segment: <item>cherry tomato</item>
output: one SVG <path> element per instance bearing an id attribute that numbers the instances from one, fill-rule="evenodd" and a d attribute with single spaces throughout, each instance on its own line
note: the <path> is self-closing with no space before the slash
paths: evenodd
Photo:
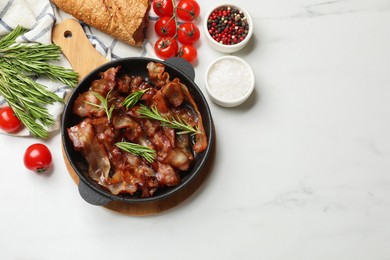
<path id="1" fill-rule="evenodd" d="M 154 47 L 156 55 L 160 58 L 165 60 L 166 59 L 176 56 L 178 51 L 178 45 L 177 41 L 173 38 L 169 37 L 162 37 L 157 40 Z"/>
<path id="2" fill-rule="evenodd" d="M 180 47 L 178 53 L 178 57 L 179 57 L 186 59 L 190 63 L 197 59 L 197 49 L 190 45 L 184 45 Z"/>
<path id="3" fill-rule="evenodd" d="M 185 21 L 191 21 L 195 20 L 199 17 L 200 11 L 200 7 L 198 3 L 196 1 L 192 0 L 182 0 L 178 3 L 177 8 L 177 13 L 178 17 Z"/>
<path id="4" fill-rule="evenodd" d="M 157 15 L 161 17 L 164 16 L 169 16 L 169 17 L 173 16 L 173 4 L 172 0 L 153 0 L 152 6 L 154 11 Z"/>
<path id="5" fill-rule="evenodd" d="M 158 36 L 163 37 L 167 36 L 169 37 L 173 37 L 176 33 L 176 23 L 174 18 L 172 17 L 165 16 L 158 19 L 155 24 L 155 30 Z"/>
<path id="6" fill-rule="evenodd" d="M 38 143 L 37 143 L 30 145 L 26 150 L 24 156 L 24 164 L 26 168 L 37 173 L 42 173 L 48 169 L 51 166 L 52 162 L 52 156 L 50 150 L 44 144 Z"/>
<path id="7" fill-rule="evenodd" d="M 16 116 L 13 111 L 12 108 L 7 106 L 0 109 L 0 128 L 4 131 L 8 133 L 11 133 L 16 131 L 20 128 L 22 124 L 20 120 Z"/>
<path id="8" fill-rule="evenodd" d="M 195 24 L 191 23 L 183 23 L 179 25 L 177 36 L 179 42 L 186 45 L 191 45 L 197 41 L 200 37 L 200 32 L 198 28 Z"/>

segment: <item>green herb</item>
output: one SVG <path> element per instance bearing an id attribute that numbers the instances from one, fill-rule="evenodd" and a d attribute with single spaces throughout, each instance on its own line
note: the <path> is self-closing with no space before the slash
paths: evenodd
<path id="1" fill-rule="evenodd" d="M 185 134 L 189 133 L 192 134 L 196 134 L 200 133 L 200 131 L 178 117 L 177 118 L 173 117 L 172 118 L 171 120 L 168 118 L 160 114 L 160 113 L 155 106 L 150 109 L 146 106 L 141 104 L 141 108 L 137 111 L 142 117 L 156 120 L 160 121 L 162 126 L 164 126 L 175 129 L 180 130 L 177 134 Z"/>
<path id="2" fill-rule="evenodd" d="M 100 105 L 86 101 L 83 101 L 88 104 L 104 110 L 107 116 L 109 122 L 111 119 L 112 113 L 114 109 L 114 107 L 112 104 L 109 108 L 109 103 L 110 103 L 112 99 L 109 99 L 109 95 L 110 95 L 112 89 L 107 93 L 106 97 L 103 97 L 100 93 L 96 92 L 92 92 L 93 95 L 100 101 Z"/>
<path id="3" fill-rule="evenodd" d="M 19 26 L 0 40 L 0 93 L 5 99 L 16 115 L 35 137 L 44 138 L 48 137 L 48 132 L 47 127 L 55 123 L 46 106 L 55 102 L 63 102 L 63 99 L 51 92 L 44 86 L 34 81 L 33 78 L 41 76 L 46 77 L 54 81 L 59 81 L 71 87 L 75 87 L 78 80 L 78 74 L 72 70 L 48 63 L 50 61 L 59 60 L 61 56 L 61 51 L 59 46 L 53 44 L 25 43 L 15 43 L 16 38 L 29 30 Z"/>
<path id="4" fill-rule="evenodd" d="M 156 156 L 156 151 L 148 147 L 133 143 L 127 142 L 119 142 L 115 144 L 116 146 L 125 151 L 144 158 L 150 163 L 151 163 L 155 160 Z"/>
<path id="5" fill-rule="evenodd" d="M 143 94 L 149 90 L 149 88 L 148 88 L 144 90 L 139 90 L 132 93 L 126 97 L 123 103 L 124 106 L 128 109 L 136 104 L 143 95 Z"/>

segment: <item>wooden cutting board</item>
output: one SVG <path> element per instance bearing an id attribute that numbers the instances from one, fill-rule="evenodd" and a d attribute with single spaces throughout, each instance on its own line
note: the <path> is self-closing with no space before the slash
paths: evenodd
<path id="1" fill-rule="evenodd" d="M 52 41 L 56 44 L 61 47 L 63 53 L 74 70 L 79 73 L 79 81 L 87 75 L 94 69 L 109 61 L 98 53 L 88 40 L 78 21 L 71 18 L 59 23 L 57 23 L 53 29 L 52 36 Z M 209 174 L 213 165 L 215 152 L 213 150 L 202 172 L 185 188 L 175 194 L 160 201 L 156 201 L 137 203 L 126 203 L 117 201 L 113 201 L 105 205 L 104 207 L 113 211 L 133 216 L 141 216 L 157 214 L 173 208 L 177 206 L 194 194 L 205 180 Z M 78 185 L 79 181 L 79 177 L 74 170 L 65 154 L 64 149 L 62 149 L 64 160 L 68 171 L 74 182 Z M 214 150 L 215 144 L 210 144 Z"/>

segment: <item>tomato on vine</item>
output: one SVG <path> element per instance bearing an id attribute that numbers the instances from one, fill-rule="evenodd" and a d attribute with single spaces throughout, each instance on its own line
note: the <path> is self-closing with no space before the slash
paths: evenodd
<path id="1" fill-rule="evenodd" d="M 154 25 L 154 29 L 156 33 L 160 38 L 155 42 L 154 48 L 156 56 L 164 60 L 175 56 L 183 58 L 192 63 L 197 57 L 197 50 L 193 47 L 187 47 L 198 41 L 200 37 L 200 30 L 192 21 L 198 19 L 200 12 L 200 5 L 194 0 L 182 0 L 178 1 L 172 0 L 152 0 L 152 4 L 154 11 L 158 17 Z"/>
<path id="2" fill-rule="evenodd" d="M 195 20 L 199 17 L 200 11 L 200 7 L 198 3 L 194 0 L 180 0 L 180 1 L 177 6 L 177 14 L 179 18 L 185 21 L 191 21 Z"/>
<path id="3" fill-rule="evenodd" d="M 179 48 L 178 54 L 177 56 L 182 58 L 186 60 L 191 63 L 196 60 L 197 56 L 197 52 L 196 48 L 190 45 L 184 45 Z"/>
<path id="4" fill-rule="evenodd" d="M 174 37 L 176 33 L 176 23 L 173 17 L 163 16 L 165 17 L 161 17 L 156 21 L 155 26 L 155 31 L 158 36 L 163 37 L 167 36 L 170 37 Z"/>
<path id="5" fill-rule="evenodd" d="M 15 115 L 11 107 L 7 106 L 0 109 L 0 128 L 4 131 L 8 133 L 12 133 L 17 131 L 21 126 L 22 124 L 18 117 Z"/>
<path id="6" fill-rule="evenodd" d="M 173 16 L 173 11 L 174 9 L 172 0 L 153 0 L 152 6 L 154 11 L 157 15 L 161 17 L 164 16 L 169 16 L 169 17 Z"/>
<path id="7" fill-rule="evenodd" d="M 50 150 L 44 144 L 38 143 L 37 143 L 30 145 L 26 150 L 24 156 L 24 164 L 26 168 L 37 173 L 42 173 L 48 169 L 51 166 L 52 162 L 52 156 Z"/>
<path id="8" fill-rule="evenodd" d="M 176 56 L 178 51 L 178 44 L 176 40 L 176 39 L 169 37 L 160 37 L 156 42 L 154 46 L 155 52 L 158 57 L 165 60 L 166 59 Z"/>
<path id="9" fill-rule="evenodd" d="M 200 32 L 198 28 L 195 24 L 191 23 L 183 23 L 179 25 L 177 33 L 178 41 L 183 44 L 190 45 L 191 45 L 200 39 Z"/>

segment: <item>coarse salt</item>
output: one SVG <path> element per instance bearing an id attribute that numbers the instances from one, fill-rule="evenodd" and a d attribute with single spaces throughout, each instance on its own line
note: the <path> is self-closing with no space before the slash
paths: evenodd
<path id="1" fill-rule="evenodd" d="M 210 91 L 216 96 L 224 100 L 235 100 L 240 98 L 247 94 L 251 87 L 251 76 L 250 72 L 246 66 L 240 62 L 234 59 L 223 59 L 216 62 L 210 69 L 207 79 Z"/>

